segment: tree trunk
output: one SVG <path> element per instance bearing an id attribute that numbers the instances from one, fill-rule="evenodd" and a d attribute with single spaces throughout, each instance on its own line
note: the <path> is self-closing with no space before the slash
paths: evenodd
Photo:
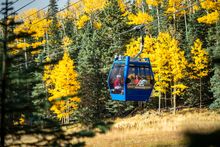
<path id="1" fill-rule="evenodd" d="M 159 92 L 159 98 L 158 111 L 161 112 L 161 92 Z"/>
<path id="2" fill-rule="evenodd" d="M 176 23 L 175 25 L 176 19 L 176 12 L 174 12 L 173 15 L 174 22 L 173 20 L 173 27 L 175 31 L 176 29 Z M 175 8 L 175 5 L 172 6 Z"/>
<path id="3" fill-rule="evenodd" d="M 184 16 L 185 30 L 186 40 L 188 43 L 188 31 L 187 22 L 186 15 L 186 11 L 184 11 Z"/>
<path id="4" fill-rule="evenodd" d="M 47 55 L 48 57 L 50 53 L 49 50 L 49 43 L 48 42 L 49 38 L 47 30 L 46 32 L 46 45 Z"/>
<path id="5" fill-rule="evenodd" d="M 158 29 L 158 35 L 160 31 L 160 23 L 159 10 L 159 6 L 157 6 L 157 17 L 158 27 L 157 25 Z"/>
<path id="6" fill-rule="evenodd" d="M 172 91 L 173 91 L 171 87 L 172 83 L 171 81 L 170 83 L 170 103 L 171 107 L 173 104 L 173 100 L 172 97 L 173 99 Z"/>
<path id="7" fill-rule="evenodd" d="M 173 113 L 176 114 L 176 94 L 173 95 L 173 109 L 174 107 Z M 174 93 L 176 92 L 176 88 L 174 88 Z M 175 84 L 174 83 L 174 85 L 175 85 Z"/>
<path id="8" fill-rule="evenodd" d="M 28 69 L 28 63 L 27 50 L 25 46 L 25 53 L 24 51 L 25 61 L 25 69 Z M 24 38 L 24 43 L 26 43 L 26 40 Z"/>
<path id="9" fill-rule="evenodd" d="M 63 30 L 63 34 L 60 36 L 65 37 L 66 36 L 65 25 L 63 21 L 64 20 L 60 20 L 61 25 Z"/>
<path id="10" fill-rule="evenodd" d="M 0 126 L 1 125 L 0 129 L 1 133 L 1 146 L 4 147 L 5 143 L 5 136 L 6 132 L 5 125 L 6 124 L 5 119 L 5 106 L 6 92 L 7 76 L 7 64 L 8 60 L 7 55 L 7 47 L 8 31 L 8 22 L 7 24 L 8 18 L 8 0 L 6 0 L 5 3 L 5 9 L 4 24 L 6 25 L 3 25 L 4 33 L 4 37 L 2 57 L 2 71 L 1 92 L 1 122 Z"/>
<path id="11" fill-rule="evenodd" d="M 173 98 L 174 98 L 174 109 L 173 113 L 176 114 L 176 93 Z"/>
<path id="12" fill-rule="evenodd" d="M 165 98 L 164 96 L 165 100 L 165 104 L 164 102 L 165 108 L 167 108 L 167 97 L 165 92 Z"/>
<path id="13" fill-rule="evenodd" d="M 202 81 L 200 77 L 200 110 L 202 106 Z"/>

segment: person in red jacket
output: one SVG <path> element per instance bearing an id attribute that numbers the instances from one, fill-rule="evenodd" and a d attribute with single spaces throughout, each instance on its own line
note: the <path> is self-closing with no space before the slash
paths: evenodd
<path id="1" fill-rule="evenodd" d="M 141 78 L 137 75 L 136 75 L 134 80 L 134 84 L 137 85 L 139 83 L 140 79 Z"/>
<path id="2" fill-rule="evenodd" d="M 117 75 L 116 78 L 113 83 L 114 89 L 114 93 L 121 93 L 122 91 L 122 82 L 121 75 Z"/>

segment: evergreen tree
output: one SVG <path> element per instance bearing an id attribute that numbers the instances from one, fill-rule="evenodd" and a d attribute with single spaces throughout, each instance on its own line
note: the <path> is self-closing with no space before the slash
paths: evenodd
<path id="1" fill-rule="evenodd" d="M 140 35 L 139 34 L 135 32 L 123 33 L 130 29 L 130 27 L 128 24 L 128 20 L 125 14 L 125 10 L 122 10 L 120 6 L 120 1 L 116 0 L 110 0 L 108 5 L 100 15 L 100 21 L 102 25 L 102 30 L 101 28 L 102 36 L 102 40 L 106 43 L 101 44 L 103 49 L 102 55 L 103 54 L 101 59 L 103 63 L 102 68 L 104 74 L 103 77 L 103 81 L 105 81 L 111 68 L 114 58 L 114 56 L 119 54 L 123 55 L 125 51 L 126 47 L 126 45 L 129 41 L 131 37 L 131 36 L 135 36 L 136 34 Z M 107 84 L 108 83 L 104 82 L 104 87 L 103 92 L 106 97 L 107 97 L 107 101 L 105 103 L 106 108 L 108 111 L 107 116 L 122 116 L 127 113 L 133 109 L 133 103 L 129 102 L 124 102 L 112 101 L 110 97 L 109 96 L 109 92 L 107 88 Z"/>
<path id="2" fill-rule="evenodd" d="M 220 65 L 218 64 L 216 64 L 214 68 L 214 74 L 210 81 L 211 83 L 211 91 L 213 92 L 213 96 L 215 100 L 214 101 L 210 106 L 211 109 L 220 109 L 220 79 L 219 81 L 220 77 Z"/>
<path id="3" fill-rule="evenodd" d="M 48 18 L 51 22 L 51 23 L 49 27 L 48 38 L 48 43 L 49 47 L 47 53 L 47 55 L 50 55 L 52 57 L 54 57 L 50 59 L 56 58 L 60 58 L 62 57 L 60 52 L 62 51 L 61 46 L 62 42 L 61 35 L 60 27 L 58 21 L 57 14 L 58 10 L 57 1 L 55 0 L 50 0 L 50 6 L 48 10 Z"/>
<path id="4" fill-rule="evenodd" d="M 212 58 L 214 62 L 215 62 L 215 59 L 219 59 L 220 51 L 220 45 L 219 41 L 220 31 L 219 32 L 220 26 L 220 20 L 219 5 L 218 3 L 220 2 L 216 1 L 207 0 L 201 3 L 201 7 L 206 11 L 205 15 L 202 16 L 197 19 L 199 23 L 203 23 L 208 25 L 210 26 L 207 37 L 208 43 L 208 47 L 210 55 Z M 219 63 L 218 63 L 214 63 L 214 74 L 210 81 L 211 83 L 211 91 L 213 92 L 213 96 L 215 100 L 211 105 L 210 107 L 213 108 L 220 108 L 219 101 L 219 80 L 217 80 L 219 77 Z"/>
<path id="5" fill-rule="evenodd" d="M 90 123 L 95 120 L 100 119 L 104 112 L 104 102 L 105 98 L 102 94 L 103 87 L 104 87 L 103 83 L 104 83 L 102 76 L 101 65 L 101 53 L 102 55 L 101 49 L 98 45 L 100 42 L 98 32 L 89 28 L 85 30 L 84 35 L 81 42 L 82 49 L 80 50 L 78 58 L 78 68 L 80 76 L 81 90 L 80 88 L 81 100 L 82 100 L 81 105 L 82 110 L 86 110 L 85 111 L 83 115 L 88 117 L 84 120 L 86 123 Z"/>
<path id="6" fill-rule="evenodd" d="M 108 116 L 118 114 L 122 114 L 124 112 L 118 110 L 124 110 L 121 108 L 125 108 L 125 105 L 115 102 L 111 101 L 109 95 L 106 82 L 109 70 L 110 70 L 115 54 L 122 54 L 125 49 L 125 45 L 129 38 L 129 34 L 119 34 L 125 31 L 130 27 L 126 24 L 126 18 L 122 16 L 122 14 L 118 5 L 117 0 L 111 0 L 105 8 L 98 16 L 94 15 L 86 21 L 82 21 L 82 27 L 79 32 L 81 35 L 79 56 L 78 57 L 78 68 L 80 76 L 81 90 L 81 96 L 82 100 L 81 104 L 81 108 L 84 109 L 82 113 L 88 120 L 85 121 L 90 122 Z"/>
<path id="7" fill-rule="evenodd" d="M 216 109 L 218 108 L 219 110 L 220 106 L 220 79 L 219 81 L 220 77 L 220 62 L 219 64 L 220 58 L 220 41 L 219 43 L 220 37 L 220 30 L 219 32 L 220 27 L 220 23 L 219 21 L 216 25 L 216 32 L 212 38 L 216 39 L 215 40 L 213 48 L 212 46 L 213 52 L 212 50 L 213 54 L 214 68 L 214 74 L 210 81 L 211 83 L 211 91 L 213 92 L 213 96 L 215 100 L 214 101 L 210 106 L 210 108 Z"/>

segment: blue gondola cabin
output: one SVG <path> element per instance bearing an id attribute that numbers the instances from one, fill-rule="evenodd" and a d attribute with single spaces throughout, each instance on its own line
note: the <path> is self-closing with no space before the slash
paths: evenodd
<path id="1" fill-rule="evenodd" d="M 153 89 L 154 83 L 154 76 L 152 70 L 152 69 L 149 58 L 139 59 L 141 58 L 131 58 L 128 56 L 122 57 L 120 56 L 115 58 L 115 59 L 108 77 L 108 84 L 112 100 L 127 101 L 148 101 L 148 100 L 151 95 Z"/>

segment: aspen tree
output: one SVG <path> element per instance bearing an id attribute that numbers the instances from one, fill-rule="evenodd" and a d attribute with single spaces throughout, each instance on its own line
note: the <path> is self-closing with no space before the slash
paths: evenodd
<path id="1" fill-rule="evenodd" d="M 78 29 L 82 29 L 85 25 L 87 22 L 91 20 L 93 24 L 93 25 L 96 29 L 100 29 L 101 27 L 101 22 L 97 20 L 95 21 L 94 17 L 94 13 L 98 11 L 103 10 L 107 4 L 107 0 L 83 0 L 81 6 L 83 10 L 81 11 L 82 15 L 80 16 L 76 22 L 76 25 Z"/>
<path id="2" fill-rule="evenodd" d="M 67 47 L 70 43 L 70 42 L 69 38 L 65 37 L 63 40 L 64 45 L 63 45 L 65 50 L 64 53 L 62 60 L 60 60 L 58 64 L 53 66 L 55 67 L 49 72 L 47 70 L 44 75 L 44 77 L 50 96 L 48 99 L 52 104 L 52 107 L 49 109 L 54 112 L 59 120 L 62 120 L 63 123 L 69 123 L 69 117 L 78 107 L 78 103 L 80 102 L 80 98 L 76 96 L 80 87 L 80 83 L 77 80 L 78 75 L 76 71 L 75 70 L 74 63 L 71 59 L 67 51 Z"/>
<path id="3" fill-rule="evenodd" d="M 16 48 L 18 48 L 18 49 L 13 51 L 13 53 L 15 53 L 19 52 L 20 49 L 24 50 L 28 48 L 36 49 L 41 46 L 45 45 L 46 41 L 44 37 L 46 31 L 47 33 L 48 29 L 49 26 L 50 22 L 50 21 L 45 19 L 39 22 L 37 22 L 40 20 L 46 16 L 46 12 L 42 11 L 37 12 L 37 9 L 30 9 L 16 16 L 16 20 L 22 20 L 25 22 L 22 24 L 17 26 L 14 30 L 14 31 L 16 34 L 23 33 L 33 34 L 31 36 L 31 39 L 17 39 L 16 42 Z M 38 54 L 42 51 L 38 50 L 35 50 L 31 52 L 33 56 L 34 55 Z M 33 25 L 35 23 L 37 24 Z"/>
<path id="4" fill-rule="evenodd" d="M 200 82 L 200 88 L 199 92 L 200 102 L 200 107 L 201 109 L 202 97 L 202 78 L 208 75 L 208 54 L 202 46 L 203 43 L 199 40 L 201 39 L 196 39 L 192 48 L 191 46 L 191 53 L 192 63 L 189 64 L 190 69 L 191 67 L 192 73 L 190 76 L 192 79 L 198 79 Z"/>

